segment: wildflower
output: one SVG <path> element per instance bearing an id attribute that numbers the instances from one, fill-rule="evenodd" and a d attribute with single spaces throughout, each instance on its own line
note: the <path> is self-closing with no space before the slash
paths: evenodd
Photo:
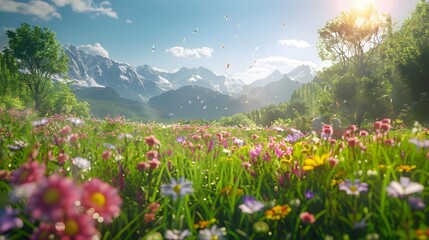
<path id="1" fill-rule="evenodd" d="M 244 146 L 244 140 L 243 140 L 236 138 L 235 138 L 233 143 L 236 145 L 240 146 Z"/>
<path id="2" fill-rule="evenodd" d="M 88 160 L 84 158 L 78 157 L 76 157 L 72 159 L 72 163 L 77 167 L 80 169 L 84 170 L 84 171 L 90 168 L 91 166 L 91 162 Z"/>
<path id="3" fill-rule="evenodd" d="M 69 157 L 67 154 L 61 153 L 57 156 L 57 160 L 59 164 L 64 164 Z"/>
<path id="4" fill-rule="evenodd" d="M 151 169 L 155 169 L 159 167 L 161 164 L 161 162 L 156 158 L 154 158 L 152 159 L 147 162 L 149 165 Z"/>
<path id="5" fill-rule="evenodd" d="M 73 214 L 68 216 L 62 221 L 60 221 L 55 224 L 55 229 L 60 239 L 92 239 L 96 234 L 97 236 L 97 231 L 94 225 L 94 221 L 88 215 L 84 214 Z"/>
<path id="6" fill-rule="evenodd" d="M 367 171 L 367 175 L 370 176 L 376 176 L 377 175 L 377 171 L 375 170 L 370 169 L 368 170 Z"/>
<path id="7" fill-rule="evenodd" d="M 422 198 L 410 196 L 408 199 L 408 202 L 412 210 L 422 210 L 426 207 L 425 203 L 420 199 Z"/>
<path id="8" fill-rule="evenodd" d="M 307 199 L 312 199 L 314 196 L 315 195 L 314 192 L 313 192 L 309 189 L 308 188 L 305 192 L 305 194 L 304 194 Z"/>
<path id="9" fill-rule="evenodd" d="M 117 137 L 121 140 L 128 140 L 133 139 L 133 135 L 127 133 L 127 134 L 122 133 Z"/>
<path id="10" fill-rule="evenodd" d="M 177 181 L 176 179 L 172 178 L 170 184 L 167 184 L 161 185 L 161 191 L 164 196 L 172 196 L 175 201 L 179 195 L 180 198 L 181 197 L 185 195 L 193 192 L 192 183 L 193 182 L 187 181 L 182 177 Z"/>
<path id="11" fill-rule="evenodd" d="M 194 228 L 197 229 L 203 229 L 209 227 L 213 224 L 217 222 L 217 219 L 216 218 L 212 218 L 209 220 L 202 220 L 195 224 L 194 223 Z"/>
<path id="12" fill-rule="evenodd" d="M 154 146 L 155 145 L 159 145 L 160 143 L 160 142 L 155 136 L 151 135 L 152 136 L 145 137 L 144 141 L 145 141 L 146 144 L 150 147 Z"/>
<path id="13" fill-rule="evenodd" d="M 44 174 L 46 169 L 45 165 L 40 163 L 36 161 L 31 161 L 25 163 L 19 168 L 15 170 L 11 173 L 11 177 L 10 182 L 13 185 L 20 185 L 28 183 L 37 182 L 38 182 L 44 178 Z"/>
<path id="14" fill-rule="evenodd" d="M 84 121 L 80 119 L 76 118 L 68 118 L 68 119 L 74 126 L 83 125 L 84 123 Z"/>
<path id="15" fill-rule="evenodd" d="M 186 141 L 186 137 L 178 136 L 180 137 L 177 137 L 176 141 L 180 143 L 182 143 Z"/>
<path id="16" fill-rule="evenodd" d="M 122 204 L 122 200 L 118 193 L 117 189 L 102 181 L 96 178 L 94 178 L 87 182 L 82 185 L 83 191 L 82 204 L 86 209 L 91 210 L 93 209 L 93 211 L 88 211 L 88 213 L 92 213 L 93 216 L 96 212 L 105 221 L 110 222 L 113 217 L 119 216 L 120 210 L 120 205 Z"/>
<path id="17" fill-rule="evenodd" d="M 265 217 L 268 219 L 276 221 L 280 220 L 286 217 L 291 211 L 291 209 L 289 205 L 285 204 L 286 205 L 279 205 L 275 206 L 271 209 L 267 210 L 265 213 Z"/>
<path id="18" fill-rule="evenodd" d="M 368 191 L 368 184 L 366 183 L 360 183 L 360 180 L 358 179 L 354 179 L 356 180 L 352 183 L 350 180 L 346 179 L 345 181 L 340 183 L 339 185 L 339 189 L 342 190 L 346 191 L 347 194 L 352 195 L 359 195 L 360 192 L 364 192 Z"/>
<path id="19" fill-rule="evenodd" d="M 400 177 L 400 182 L 394 181 L 391 182 L 387 188 L 387 189 L 389 196 L 402 198 L 410 195 L 414 193 L 418 193 L 422 191 L 423 191 L 424 187 L 422 184 L 410 181 L 410 178 L 406 177 Z"/>
<path id="20" fill-rule="evenodd" d="M 72 130 L 70 126 L 66 125 L 68 126 L 65 126 L 59 130 L 59 134 L 63 136 L 65 136 L 69 134 L 69 132 L 70 134 Z"/>
<path id="21" fill-rule="evenodd" d="M 359 143 L 359 139 L 356 137 L 349 137 L 347 140 L 348 145 L 351 147 L 357 146 Z"/>
<path id="22" fill-rule="evenodd" d="M 108 143 L 104 143 L 103 146 L 108 149 L 113 150 L 117 148 L 113 145 Z"/>
<path id="23" fill-rule="evenodd" d="M 55 229 L 53 224 L 43 222 L 39 224 L 39 225 L 34 231 L 29 240 L 51 239 L 55 239 L 59 236 L 56 235 Z"/>
<path id="24" fill-rule="evenodd" d="M 28 146 L 28 144 L 23 141 L 19 140 L 14 140 L 14 144 L 12 145 L 8 144 L 7 147 L 9 150 L 14 151 L 21 150 L 23 148 Z"/>
<path id="25" fill-rule="evenodd" d="M 234 191 L 235 188 L 234 188 L 230 186 L 226 186 L 220 191 L 220 195 L 221 194 L 231 195 L 235 193 L 235 196 L 238 196 L 244 193 L 243 189 L 239 188 L 238 188 Z"/>
<path id="26" fill-rule="evenodd" d="M 314 170 L 316 168 L 320 166 L 323 166 L 326 162 L 329 157 L 329 154 L 324 154 L 321 156 L 316 155 L 312 158 L 308 158 L 304 160 L 304 163 L 303 170 L 308 171 Z"/>
<path id="27" fill-rule="evenodd" d="M 359 133 L 359 134 L 361 137 L 365 137 L 369 135 L 369 133 L 367 131 L 363 130 L 362 129 Z"/>
<path id="28" fill-rule="evenodd" d="M 315 218 L 314 215 L 308 212 L 304 212 L 300 214 L 300 218 L 303 223 L 308 224 L 313 224 L 315 222 Z"/>
<path id="29" fill-rule="evenodd" d="M 397 171 L 402 172 L 409 172 L 415 169 L 416 167 L 416 165 L 400 165 L 397 167 Z"/>
<path id="30" fill-rule="evenodd" d="M 411 138 L 410 140 L 409 138 L 409 143 L 411 143 L 415 145 L 417 149 L 417 150 L 421 148 L 424 148 L 426 151 L 429 147 L 429 139 L 420 140 L 416 138 Z"/>
<path id="31" fill-rule="evenodd" d="M 102 154 L 102 159 L 107 160 L 112 156 L 112 154 L 111 150 L 104 150 Z"/>
<path id="32" fill-rule="evenodd" d="M 186 238 L 191 236 L 191 232 L 190 231 L 186 229 L 182 231 L 174 229 L 172 230 L 167 230 L 165 234 L 165 238 L 169 240 L 182 240 Z"/>
<path id="33" fill-rule="evenodd" d="M 144 214 L 144 221 L 145 223 L 149 223 L 155 221 L 156 215 L 155 213 L 148 213 Z"/>
<path id="34" fill-rule="evenodd" d="M 160 207 L 160 204 L 156 202 L 153 202 L 149 204 L 146 208 L 147 209 L 152 213 L 156 213 Z"/>
<path id="35" fill-rule="evenodd" d="M 0 234 L 4 233 L 14 228 L 21 228 L 23 227 L 23 223 L 22 219 L 16 216 L 19 212 L 19 210 L 11 208 L 12 207 L 8 206 L 3 209 L 0 210 Z"/>
<path id="36" fill-rule="evenodd" d="M 322 133 L 321 135 L 322 139 L 326 140 L 330 139 L 333 133 L 333 127 L 330 125 L 324 125 L 322 128 Z"/>
<path id="37" fill-rule="evenodd" d="M 329 157 L 327 161 L 328 161 L 328 162 L 331 167 L 336 167 L 334 166 L 338 165 L 339 161 L 338 159 L 333 157 Z"/>
<path id="38" fill-rule="evenodd" d="M 32 218 L 46 220 L 44 219 L 53 220 L 57 220 L 62 218 L 67 213 L 76 211 L 75 206 L 76 201 L 80 200 L 81 195 L 80 191 L 72 179 L 59 176 L 60 175 L 52 175 L 48 178 L 43 180 L 30 196 L 28 202 L 28 208 Z"/>
<path id="39" fill-rule="evenodd" d="M 146 152 L 146 158 L 150 160 L 156 158 L 160 157 L 159 156 L 159 155 L 158 151 L 154 150 L 149 150 L 151 151 Z"/>
<path id="40" fill-rule="evenodd" d="M 301 145 L 302 146 L 301 153 L 305 155 L 310 155 L 312 151 L 312 145 L 305 142 L 302 142 Z"/>
<path id="41" fill-rule="evenodd" d="M 285 141 L 290 143 L 292 144 L 298 141 L 300 138 L 304 136 L 301 132 L 297 132 L 293 133 L 291 136 L 291 134 L 287 134 L 289 135 L 284 139 Z"/>
<path id="42" fill-rule="evenodd" d="M 256 212 L 261 211 L 264 207 L 263 203 L 259 201 L 256 200 L 252 197 L 245 196 L 243 199 L 243 204 L 239 205 L 239 207 L 242 211 L 244 213 L 252 214 Z"/>
<path id="43" fill-rule="evenodd" d="M 48 123 L 48 119 L 44 118 L 41 119 L 36 121 L 33 121 L 32 123 L 33 127 L 37 127 L 35 128 L 40 127 L 46 125 Z"/>
<path id="44" fill-rule="evenodd" d="M 220 228 L 219 228 L 215 225 L 214 225 L 209 229 L 204 229 L 199 231 L 199 234 L 198 239 L 205 240 L 215 240 L 213 239 L 219 240 L 224 239 L 224 237 L 226 234 L 226 230 L 224 227 Z"/>

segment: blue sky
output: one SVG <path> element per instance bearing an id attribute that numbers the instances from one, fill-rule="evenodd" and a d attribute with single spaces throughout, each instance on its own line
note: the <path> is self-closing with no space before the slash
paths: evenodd
<path id="1" fill-rule="evenodd" d="M 216 73 L 239 77 L 247 82 L 264 77 L 276 69 L 284 73 L 301 64 L 309 64 L 319 69 L 328 63 L 322 63 L 317 54 L 316 44 L 318 39 L 317 30 L 323 27 L 329 20 L 367 0 L 113 0 L 109 1 L 85 0 L 0 0 L 0 48 L 7 44 L 6 30 L 15 29 L 23 22 L 48 28 L 57 33 L 57 39 L 63 44 L 72 44 L 92 53 L 107 56 L 121 62 L 125 62 L 135 66 L 147 64 L 153 67 L 169 71 L 173 71 L 183 67 L 207 67 Z M 380 12 L 388 13 L 399 23 L 410 14 L 419 0 L 372 0 Z"/>

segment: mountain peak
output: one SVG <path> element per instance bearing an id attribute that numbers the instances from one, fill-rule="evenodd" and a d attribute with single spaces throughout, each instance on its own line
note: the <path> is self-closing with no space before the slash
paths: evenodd
<path id="1" fill-rule="evenodd" d="M 292 79 L 299 82 L 303 83 L 307 83 L 312 81 L 317 74 L 317 70 L 311 66 L 309 65 L 303 64 L 299 66 L 298 66 L 286 74 Z"/>

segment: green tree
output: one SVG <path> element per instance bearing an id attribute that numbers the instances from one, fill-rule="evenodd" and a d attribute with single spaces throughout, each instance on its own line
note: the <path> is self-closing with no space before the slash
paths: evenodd
<path id="1" fill-rule="evenodd" d="M 372 4 L 369 4 L 360 9 L 353 9 L 348 12 L 344 12 L 339 16 L 329 21 L 323 28 L 319 30 L 319 40 L 318 45 L 319 55 L 322 60 L 329 60 L 340 65 L 336 73 L 338 76 L 333 79 L 333 95 L 337 104 L 344 116 L 352 119 L 351 122 L 355 123 L 359 126 L 370 114 L 376 112 L 372 107 L 379 107 L 371 103 L 382 96 L 390 94 L 389 89 L 385 91 L 380 91 L 380 85 L 383 79 L 378 70 L 380 65 L 375 63 L 379 60 L 378 50 L 380 46 L 392 33 L 392 21 L 390 16 L 378 13 Z"/>
<path id="2" fill-rule="evenodd" d="M 429 41 L 429 2 L 422 1 L 417 4 L 415 9 L 409 18 L 405 21 L 400 30 L 395 33 L 386 46 L 386 59 L 391 59 L 396 67 L 399 73 L 401 81 L 396 81 L 394 92 L 395 92 L 394 99 L 400 104 L 403 109 L 409 109 L 409 113 L 420 122 L 429 122 Z"/>
<path id="3" fill-rule="evenodd" d="M 34 102 L 36 111 L 42 109 L 50 90 L 53 88 L 51 79 L 54 74 L 67 73 L 67 68 L 68 58 L 59 42 L 55 39 L 55 33 L 46 28 L 42 28 L 38 26 L 31 27 L 29 24 L 22 24 L 21 27 L 13 31 L 7 31 L 7 35 L 9 39 L 7 51 L 11 53 L 16 60 L 18 68 L 21 74 L 21 78 L 22 83 L 28 90 Z"/>

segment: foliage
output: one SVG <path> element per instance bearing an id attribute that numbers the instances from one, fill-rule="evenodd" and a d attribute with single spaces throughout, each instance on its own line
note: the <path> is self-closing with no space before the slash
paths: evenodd
<path id="1" fill-rule="evenodd" d="M 332 139 L 316 134 L 307 134 L 281 129 L 248 127 L 250 128 L 174 124 L 169 125 L 154 123 L 146 124 L 130 122 L 123 118 L 89 119 L 78 119 L 63 115 L 56 115 L 46 119 L 40 119 L 32 113 L 13 110 L 0 110 L 0 207 L 16 209 L 1 216 L 13 220 L 6 230 L 0 232 L 7 239 L 30 238 L 48 219 L 35 220 L 34 207 L 27 198 L 35 199 L 32 191 L 29 196 L 18 195 L 26 184 L 46 185 L 45 178 L 55 175 L 68 179 L 68 185 L 86 186 L 93 179 L 108 183 L 114 197 L 118 193 L 122 200 L 121 212 L 110 221 L 103 221 L 95 211 L 75 212 L 79 216 L 90 215 L 92 220 L 86 223 L 97 228 L 95 235 L 102 239 L 160 239 L 172 230 L 189 231 L 189 239 L 201 239 L 211 228 L 220 238 L 235 239 L 344 239 L 424 239 L 428 228 L 429 168 L 428 129 L 417 123 L 409 128 L 400 128 L 388 119 L 379 122 L 375 129 L 367 129 L 369 135 L 359 134 L 359 129 L 351 128 L 344 138 Z M 56 219 L 51 226 L 57 226 L 51 234 L 74 234 L 74 230 L 61 231 L 62 222 L 67 227 L 73 222 Z M 23 171 L 28 164 L 45 166 L 39 181 L 34 172 Z M 90 196 L 101 207 L 110 200 L 103 197 L 101 190 Z M 63 199 L 67 194 L 62 191 L 60 195 L 44 194 L 42 198 L 49 203 L 57 197 Z M 86 229 L 81 225 L 75 225 L 73 230 Z M 87 163 L 82 166 L 76 159 Z M 81 202 L 80 209 L 84 209 L 85 205 Z M 44 212 L 48 218 L 51 211 Z"/>
<path id="2" fill-rule="evenodd" d="M 68 60 L 63 48 L 55 38 L 55 33 L 46 28 L 43 29 L 38 26 L 31 27 L 30 25 L 23 23 L 22 26 L 14 31 L 7 31 L 7 35 L 9 39 L 7 51 L 11 53 L 16 60 L 17 67 L 20 72 L 20 78 L 19 82 L 25 86 L 28 90 L 35 103 L 35 111 L 43 109 L 46 99 L 52 88 L 52 81 L 51 79 L 54 74 L 66 73 L 67 69 L 67 64 Z"/>
<path id="3" fill-rule="evenodd" d="M 385 108 L 388 104 L 386 101 L 378 102 L 377 106 L 371 104 L 384 96 L 390 96 L 391 88 L 383 86 L 381 83 L 385 80 L 381 74 L 378 74 L 380 65 L 375 63 L 378 59 L 378 50 L 381 44 L 391 35 L 392 23 L 390 16 L 378 14 L 375 8 L 371 3 L 360 9 L 353 9 L 348 12 L 344 12 L 339 16 L 329 21 L 323 28 L 319 30 L 319 44 L 318 42 L 319 55 L 322 60 L 330 60 L 339 64 L 338 72 L 332 78 L 333 96 L 343 116 L 348 118 L 359 126 L 371 113 L 377 113 L 379 109 Z"/>
<path id="4" fill-rule="evenodd" d="M 247 117 L 244 113 L 239 113 L 237 114 L 232 115 L 234 116 L 227 117 L 223 117 L 219 119 L 218 123 L 222 126 L 240 126 L 247 127 L 254 126 L 255 124 L 252 120 Z"/>
<path id="5" fill-rule="evenodd" d="M 429 35 L 429 2 L 421 1 L 416 7 L 414 11 L 409 18 L 405 21 L 400 30 L 396 32 L 385 47 L 386 60 L 393 63 L 399 73 L 400 80 L 396 82 L 395 98 L 401 107 L 405 107 L 405 104 L 411 108 L 409 114 L 413 115 L 413 118 L 417 120 L 427 122 L 429 118 L 429 113 L 425 109 L 429 109 L 429 47 L 428 43 Z"/>

